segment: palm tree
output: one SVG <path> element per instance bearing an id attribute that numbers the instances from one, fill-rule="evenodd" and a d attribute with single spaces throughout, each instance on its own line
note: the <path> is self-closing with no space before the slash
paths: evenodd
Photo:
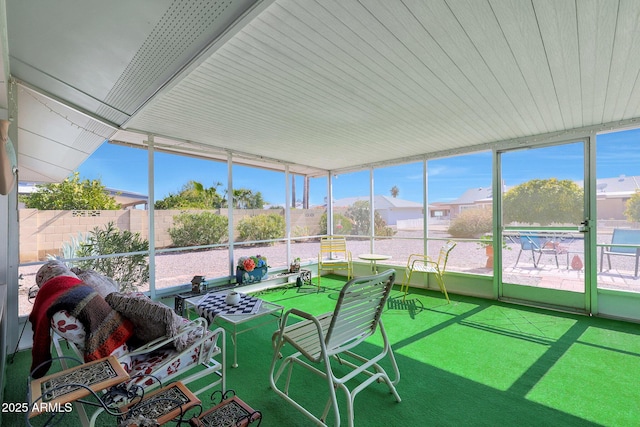
<path id="1" fill-rule="evenodd" d="M 240 189 L 234 189 L 233 191 L 234 207 L 237 209 L 263 209 L 265 202 L 260 191 L 254 192 L 251 190 L 242 188 Z"/>
<path id="2" fill-rule="evenodd" d="M 210 208 L 215 208 L 220 207 L 221 202 L 222 198 L 217 192 L 217 188 L 223 184 L 219 182 L 214 184 L 214 186 L 207 188 L 201 183 L 196 181 L 190 181 L 195 196 L 201 199 L 205 207 Z"/>
<path id="3" fill-rule="evenodd" d="M 391 189 L 390 192 L 393 198 L 396 198 L 398 195 L 400 190 L 399 189 L 395 184 Z"/>

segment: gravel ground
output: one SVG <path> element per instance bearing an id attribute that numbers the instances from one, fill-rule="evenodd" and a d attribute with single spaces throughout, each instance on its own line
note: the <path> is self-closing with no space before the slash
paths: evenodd
<path id="1" fill-rule="evenodd" d="M 189 283 L 194 275 L 203 275 L 208 279 L 226 276 L 229 271 L 229 252 L 225 249 L 214 249 L 206 251 L 161 253 L 156 256 L 156 287 L 162 288 Z M 504 251 L 503 259 L 504 271 L 504 278 L 510 282 L 538 286 L 542 281 L 552 277 L 579 282 L 583 280 L 583 272 L 566 268 L 566 255 L 562 254 L 557 257 L 561 268 L 555 268 L 555 261 L 552 256 L 545 255 L 538 269 L 533 267 L 530 253 L 523 253 L 516 267 L 516 259 L 520 251 L 520 245 L 510 244 L 511 250 Z M 395 239 L 375 240 L 375 252 L 391 256 L 390 260 L 382 264 L 405 265 L 407 258 L 411 253 L 423 253 L 423 243 L 420 232 L 403 231 L 396 234 Z M 491 270 L 485 267 L 486 257 L 480 247 L 474 242 L 460 242 L 451 253 L 447 270 L 481 274 L 491 274 Z M 599 286 L 615 289 L 640 291 L 640 280 L 633 278 L 633 257 L 612 257 L 613 271 L 606 270 L 598 275 Z M 286 254 L 286 244 L 278 244 L 238 248 L 234 249 L 234 257 L 259 254 L 266 257 L 272 269 L 280 267 L 285 268 L 289 263 Z M 27 290 L 35 284 L 35 275 L 40 265 L 20 267 L 21 277 L 19 295 L 20 315 L 30 314 L 32 304 L 27 299 Z M 293 257 L 300 257 L 303 265 L 307 262 L 316 262 L 319 244 L 317 239 L 292 243 L 291 253 Z M 348 246 L 353 255 L 354 261 L 358 261 L 357 254 L 372 252 L 369 241 L 350 240 Z M 429 248 L 429 256 L 437 257 L 440 243 L 433 241 Z M 574 242 L 575 246 L 580 246 L 582 242 Z M 138 290 L 149 290 L 147 286 Z"/>
<path id="2" fill-rule="evenodd" d="M 175 252 L 163 253 L 156 255 L 156 288 L 162 288 L 189 283 L 194 275 L 203 275 L 207 278 L 223 277 L 229 274 L 229 252 L 225 249 L 215 249 L 207 251 Z M 409 254 L 422 252 L 422 240 L 385 240 L 376 243 L 380 248 L 380 252 L 392 256 L 388 264 L 404 265 Z M 255 246 L 235 249 L 234 255 L 236 259 L 242 256 L 259 254 L 266 257 L 270 266 L 274 268 L 285 268 L 290 263 L 286 256 L 286 244 L 280 244 Z M 21 276 L 19 294 L 20 314 L 25 315 L 31 311 L 31 304 L 27 299 L 27 293 L 29 288 L 35 285 L 35 275 L 41 265 L 32 265 L 19 268 Z M 300 257 L 303 265 L 307 262 L 317 262 L 319 243 L 317 239 L 293 243 L 291 251 L 292 257 Z M 371 252 L 369 241 L 349 241 L 348 246 L 353 255 L 354 261 L 358 261 L 357 254 Z M 416 236 L 415 232 L 404 233 L 411 237 Z M 474 245 L 475 256 L 478 255 L 477 246 Z M 142 291 L 149 290 L 147 286 L 138 289 Z M 437 256 L 437 248 L 434 248 L 434 256 Z M 401 232 L 397 236 L 404 236 Z"/>

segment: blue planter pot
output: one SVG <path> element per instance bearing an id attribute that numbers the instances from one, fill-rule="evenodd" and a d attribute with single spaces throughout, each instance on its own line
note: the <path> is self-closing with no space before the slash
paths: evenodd
<path id="1" fill-rule="evenodd" d="M 239 284 L 243 284 L 260 282 L 262 279 L 267 277 L 267 267 L 256 268 L 250 272 L 241 269 L 236 267 L 236 282 Z"/>

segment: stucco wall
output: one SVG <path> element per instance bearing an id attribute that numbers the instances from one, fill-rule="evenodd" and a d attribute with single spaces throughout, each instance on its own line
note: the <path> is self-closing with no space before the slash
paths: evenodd
<path id="1" fill-rule="evenodd" d="M 19 209 L 20 231 L 20 263 L 37 261 L 46 259 L 47 255 L 60 255 L 64 243 L 69 243 L 81 233 L 85 235 L 96 227 L 101 228 L 113 221 L 119 230 L 129 230 L 134 233 L 140 233 L 141 238 L 149 239 L 149 226 L 148 211 L 142 210 L 73 211 L 60 211 L 56 210 L 40 211 L 33 209 Z M 291 209 L 292 236 L 296 238 L 296 233 L 304 232 L 309 235 L 319 234 L 319 223 L 323 210 L 315 209 L 306 210 L 300 209 Z M 154 221 L 155 225 L 155 236 L 156 248 L 171 247 L 172 243 L 168 230 L 173 226 L 173 217 L 181 213 L 180 210 L 155 211 Z M 234 210 L 234 229 L 243 217 L 274 213 L 284 215 L 284 209 L 272 209 L 268 210 Z M 228 215 L 228 209 L 221 209 L 214 212 L 221 215 Z"/>

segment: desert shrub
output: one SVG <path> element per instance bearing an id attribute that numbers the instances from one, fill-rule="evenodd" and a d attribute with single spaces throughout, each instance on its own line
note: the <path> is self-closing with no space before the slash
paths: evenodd
<path id="1" fill-rule="evenodd" d="M 78 256 L 77 254 L 81 244 L 82 243 L 87 241 L 87 236 L 83 235 L 82 233 L 78 233 L 78 237 L 71 236 L 71 242 L 63 242 L 60 252 L 60 257 L 64 260 L 76 258 Z M 70 268 L 74 267 L 78 263 L 71 261 L 64 261 L 65 264 Z M 52 254 L 47 254 L 47 259 L 52 260 L 59 259 L 59 256 Z"/>
<path id="2" fill-rule="evenodd" d="M 174 246 L 179 247 L 195 246 L 202 245 L 222 243 L 228 241 L 228 217 L 215 214 L 211 212 L 189 213 L 184 212 L 173 217 L 174 227 L 169 228 L 168 232 L 172 240 Z"/>
<path id="3" fill-rule="evenodd" d="M 624 214 L 629 222 L 640 222 L 640 192 L 636 191 L 629 199 L 626 203 L 626 208 Z"/>
<path id="4" fill-rule="evenodd" d="M 370 205 L 368 201 L 357 201 L 347 209 L 346 216 L 349 218 L 353 225 L 352 234 L 357 235 L 370 235 Z M 392 236 L 394 233 L 392 229 L 387 226 L 386 222 L 382 217 L 378 211 L 374 211 L 374 235 L 379 236 Z"/>
<path id="5" fill-rule="evenodd" d="M 239 222 L 237 228 L 239 240 L 244 241 L 254 241 L 276 239 L 285 237 L 285 220 L 280 214 L 262 214 L 256 216 L 243 218 Z"/>
<path id="6" fill-rule="evenodd" d="M 473 238 L 478 237 L 483 234 L 491 232 L 492 228 L 492 210 L 490 209 L 475 208 L 462 211 L 451 223 L 448 232 L 452 237 L 459 238 Z"/>
<path id="7" fill-rule="evenodd" d="M 140 286 L 148 282 L 149 278 L 149 267 L 146 253 L 139 254 L 135 252 L 147 252 L 149 248 L 148 240 L 142 239 L 138 233 L 133 233 L 128 230 L 120 230 L 116 228 L 113 222 L 109 222 L 103 229 L 96 227 L 90 232 L 85 241 L 79 243 L 79 247 L 76 253 L 77 258 L 122 253 L 136 253 L 131 255 L 111 257 L 79 261 L 75 262 L 82 270 L 92 269 L 116 281 L 120 286 L 120 292 L 135 291 Z"/>
<path id="8" fill-rule="evenodd" d="M 369 235 L 370 225 L 370 215 L 369 202 L 365 201 L 357 201 L 348 208 L 345 214 L 353 223 L 352 234 L 357 235 Z"/>
<path id="9" fill-rule="evenodd" d="M 351 205 L 345 214 L 334 213 L 334 233 L 341 235 L 369 235 L 370 231 L 370 218 L 369 203 L 365 201 L 358 201 Z M 395 233 L 392 228 L 388 227 L 381 215 L 377 211 L 374 213 L 375 229 L 375 236 L 393 236 Z M 327 234 L 327 214 L 325 211 L 320 218 L 320 234 Z"/>
<path id="10" fill-rule="evenodd" d="M 338 213 L 334 213 L 334 232 L 338 234 L 347 235 L 351 235 L 353 225 L 351 220 L 344 215 Z M 327 214 L 326 212 L 321 215 L 320 220 L 320 234 L 323 235 L 330 234 L 327 231 Z"/>
<path id="11" fill-rule="evenodd" d="M 389 237 L 394 235 L 395 231 L 390 227 L 386 225 L 386 222 L 376 211 L 375 216 L 375 236 L 387 236 Z"/>
<path id="12" fill-rule="evenodd" d="M 294 238 L 306 237 L 310 235 L 310 231 L 309 227 L 303 226 L 295 226 L 291 231 L 291 237 Z"/>

